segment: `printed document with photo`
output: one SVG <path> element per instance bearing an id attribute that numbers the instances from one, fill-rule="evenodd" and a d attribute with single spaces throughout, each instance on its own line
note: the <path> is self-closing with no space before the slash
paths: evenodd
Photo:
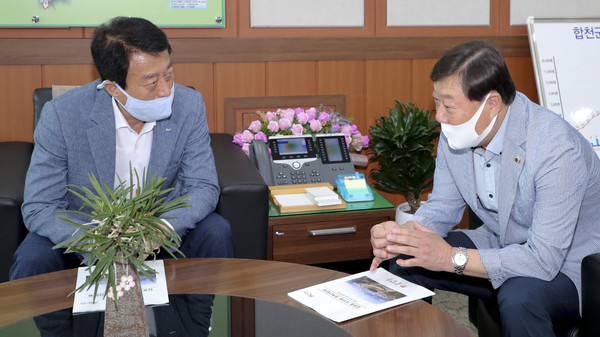
<path id="1" fill-rule="evenodd" d="M 388 308 L 434 295 L 432 291 L 407 281 L 379 267 L 374 272 L 368 271 L 356 274 L 291 292 L 287 295 L 335 322 L 341 322 Z"/>

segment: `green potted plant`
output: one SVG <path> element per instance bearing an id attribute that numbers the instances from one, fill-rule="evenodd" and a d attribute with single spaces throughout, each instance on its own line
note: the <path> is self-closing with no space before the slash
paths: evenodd
<path id="1" fill-rule="evenodd" d="M 140 284 L 139 273 L 149 278 L 156 272 L 144 262 L 146 258 L 156 256 L 155 248 L 165 249 L 174 259 L 176 253 L 183 254 L 178 248 L 181 240 L 175 231 L 161 220 L 161 214 L 182 207 L 189 207 L 183 196 L 167 201 L 166 196 L 172 189 L 160 190 L 165 179 L 150 175 L 140 183 L 137 172 L 133 171 L 131 175 L 135 174 L 137 184 L 130 185 L 122 181 L 113 190 L 108 186 L 102 186 L 92 174 L 89 178 L 93 188 L 68 185 L 67 190 L 82 200 L 82 206 L 79 210 L 65 211 L 65 213 L 77 213 L 89 217 L 90 221 L 82 224 L 65 217 L 60 219 L 76 227 L 76 231 L 82 231 L 80 235 L 58 244 L 54 248 L 65 248 L 65 253 L 78 253 L 85 257 L 81 264 L 86 264 L 89 275 L 84 283 L 72 293 L 94 287 L 94 301 L 99 289 L 107 297 L 104 328 L 104 336 L 124 335 L 120 333 L 126 331 L 128 336 L 148 336 L 143 298 Z"/>
<path id="2" fill-rule="evenodd" d="M 370 161 L 378 162 L 378 166 L 370 171 L 370 176 L 375 182 L 375 187 L 389 192 L 402 193 L 406 198 L 408 207 L 399 204 L 398 209 L 406 212 L 413 213 L 418 209 L 421 203 L 421 195 L 423 190 L 432 186 L 435 167 L 435 156 L 432 152 L 434 148 L 434 142 L 440 135 L 439 123 L 433 117 L 429 110 L 421 109 L 413 103 L 400 102 L 396 100 L 395 106 L 389 109 L 389 116 L 380 116 L 375 125 L 370 127 L 369 132 L 370 141 L 369 152 L 371 154 Z"/>

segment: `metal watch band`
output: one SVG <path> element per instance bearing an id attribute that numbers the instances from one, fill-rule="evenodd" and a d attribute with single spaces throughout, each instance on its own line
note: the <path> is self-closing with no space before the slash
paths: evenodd
<path id="1" fill-rule="evenodd" d="M 452 261 L 454 269 L 456 274 L 461 275 L 462 275 L 468 261 L 468 257 L 466 248 L 462 247 L 459 247 L 455 253 L 453 254 Z M 465 260 L 464 264 L 460 264 L 460 265 L 455 262 L 455 257 L 458 255 L 464 255 L 465 259 Z"/>

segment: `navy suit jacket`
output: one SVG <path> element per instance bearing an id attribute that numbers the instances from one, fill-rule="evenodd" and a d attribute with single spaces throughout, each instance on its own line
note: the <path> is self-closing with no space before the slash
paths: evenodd
<path id="1" fill-rule="evenodd" d="M 75 214 L 59 212 L 66 210 L 78 210 L 82 204 L 80 199 L 67 191 L 67 184 L 92 188 L 88 175 L 93 174 L 103 186 L 114 187 L 115 174 L 116 134 L 112 98 L 104 89 L 96 89 L 100 79 L 86 85 L 75 88 L 52 100 L 45 105 L 34 134 L 35 146 L 27 175 L 22 209 L 25 225 L 31 231 L 48 238 L 54 243 L 59 243 L 71 237 L 76 228 L 60 220 L 64 215 L 80 223 L 88 222 L 89 218 Z M 149 165 L 150 173 L 166 178 L 162 188 L 175 188 L 168 194 L 168 199 L 188 194 L 187 201 L 191 207 L 174 210 L 163 215 L 177 217 L 168 221 L 181 237 L 215 209 L 218 200 L 219 190 L 202 95 L 198 92 L 182 85 L 176 84 L 171 116 L 157 122 L 153 130 L 153 140 Z"/>

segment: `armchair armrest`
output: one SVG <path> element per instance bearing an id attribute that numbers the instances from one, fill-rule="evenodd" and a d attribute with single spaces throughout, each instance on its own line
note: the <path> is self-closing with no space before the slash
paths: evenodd
<path id="1" fill-rule="evenodd" d="M 581 269 L 582 267 L 582 318 L 580 326 L 580 336 L 592 336 L 596 334 L 600 331 L 600 288 L 597 286 L 600 281 L 600 253 L 589 255 L 583 259 Z"/>
<path id="2" fill-rule="evenodd" d="M 224 133 L 211 134 L 211 145 L 214 155 L 218 178 L 221 191 L 216 211 L 230 222 L 235 243 L 235 256 L 239 258 L 266 259 L 267 255 L 267 240 L 269 197 L 269 189 L 252 163 L 240 147 L 232 143 L 232 136 Z"/>
<path id="3" fill-rule="evenodd" d="M 0 256 L 5 257 L 0 260 L 0 282 L 7 281 L 12 263 L 14 253 L 25 236 L 27 231 L 24 225 L 20 209 L 23 202 L 24 187 L 26 174 L 29 166 L 31 154 L 33 150 L 33 144 L 28 142 L 0 142 Z"/>

